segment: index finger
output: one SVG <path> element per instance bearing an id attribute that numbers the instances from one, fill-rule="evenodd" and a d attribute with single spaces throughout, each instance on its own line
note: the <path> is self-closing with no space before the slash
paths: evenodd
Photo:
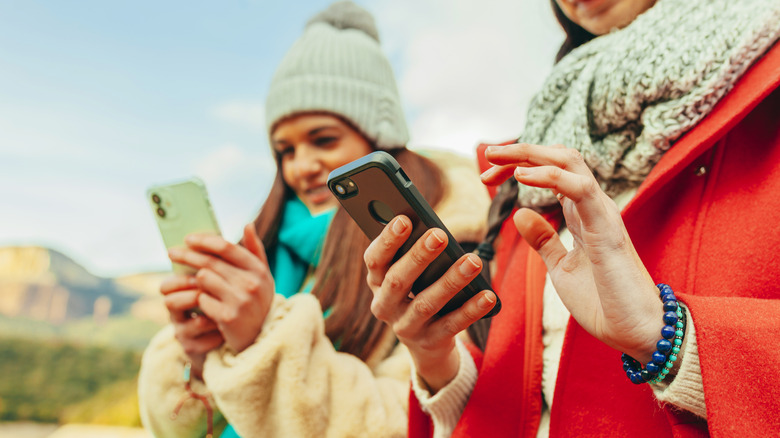
<path id="1" fill-rule="evenodd" d="M 163 295 L 167 295 L 173 292 L 192 289 L 198 286 L 194 276 L 190 275 L 174 275 L 166 278 L 160 283 L 160 291 Z"/>
<path id="2" fill-rule="evenodd" d="M 378 237 L 371 242 L 364 254 L 364 259 L 368 272 L 368 285 L 374 287 L 379 287 L 395 255 L 400 248 L 407 240 L 412 230 L 411 222 L 405 215 L 399 215 L 394 218 L 385 227 Z"/>
<path id="3" fill-rule="evenodd" d="M 589 169 L 581 157 L 580 153 L 574 149 L 559 145 L 546 146 L 524 143 L 518 143 L 505 146 L 491 146 L 486 149 L 485 156 L 489 163 L 500 166 L 508 166 L 530 167 L 551 165 L 580 174 L 590 173 Z"/>
<path id="4" fill-rule="evenodd" d="M 246 248 L 236 244 L 227 241 L 222 236 L 204 233 L 194 233 L 186 236 L 185 241 L 188 247 L 196 251 L 212 255 L 228 263 L 241 269 L 256 271 L 262 262 L 259 257 L 253 254 Z"/>

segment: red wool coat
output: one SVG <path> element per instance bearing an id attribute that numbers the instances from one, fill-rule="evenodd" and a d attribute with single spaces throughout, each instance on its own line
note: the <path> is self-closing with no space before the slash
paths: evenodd
<path id="1" fill-rule="evenodd" d="M 734 88 L 701 123 L 682 138 L 663 156 L 622 214 L 635 247 L 655 281 L 668 283 L 690 310 L 696 329 L 708 418 L 706 422 L 667 406 L 660 408 L 648 385 L 632 385 L 623 372 L 619 354 L 585 332 L 573 319 L 569 322 L 556 384 L 550 429 L 552 437 L 611 436 L 649 437 L 748 436 L 780 436 L 780 214 L 780 49 L 777 45 L 747 72 Z M 541 412 L 542 326 L 542 293 L 546 270 L 540 258 L 519 236 L 512 222 L 507 220 L 501 232 L 494 285 L 504 304 L 501 313 L 494 319 L 484 357 L 475 356 L 480 376 L 453 436 L 460 437 L 535 437 Z M 411 437 L 430 436 L 430 419 L 422 413 L 412 393 L 410 408 L 410 433 Z M 479 151 L 481 165 L 485 167 L 483 150 Z"/>

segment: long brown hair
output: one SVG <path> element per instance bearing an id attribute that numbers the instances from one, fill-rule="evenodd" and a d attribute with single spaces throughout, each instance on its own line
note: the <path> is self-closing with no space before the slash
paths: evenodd
<path id="1" fill-rule="evenodd" d="M 568 18 L 556 2 L 556 0 L 551 0 L 553 11 L 557 20 L 563 29 L 566 35 L 566 38 L 556 55 L 556 63 L 562 59 L 563 57 L 574 49 L 596 37 L 596 35 L 592 34 Z"/>
<path id="2" fill-rule="evenodd" d="M 385 335 L 389 327 L 374 317 L 370 310 L 370 305 L 373 295 L 366 282 L 367 272 L 363 259 L 363 255 L 370 242 L 346 211 L 339 207 L 336 212 L 326 235 L 319 264 L 315 270 L 312 292 L 320 301 L 322 309 L 331 309 L 325 320 L 325 333 L 340 351 L 352 354 L 364 360 L 368 358 Z M 431 160 L 404 148 L 388 152 L 395 158 L 431 205 L 435 206 L 444 197 L 445 187 L 442 172 Z M 277 174 L 269 194 L 255 221 L 256 229 L 269 253 L 275 248 L 285 200 L 294 194 L 281 177 L 281 160 L 277 159 Z"/>

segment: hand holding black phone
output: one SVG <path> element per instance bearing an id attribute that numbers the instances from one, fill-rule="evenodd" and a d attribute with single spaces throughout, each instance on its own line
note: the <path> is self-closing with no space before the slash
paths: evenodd
<path id="1" fill-rule="evenodd" d="M 386 152 L 377 151 L 336 169 L 329 175 L 328 186 L 344 208 L 371 240 L 375 239 L 393 217 L 403 214 L 411 220 L 413 229 L 411 235 L 395 256 L 395 261 L 406 253 L 419 238 L 430 228 L 441 228 L 448 236 L 448 244 L 444 251 L 433 261 L 413 284 L 412 293 L 417 294 L 439 279 L 465 252 L 454 238 L 393 157 Z M 479 275 L 470 282 L 468 286 L 456 294 L 441 310 L 438 314 L 443 315 L 456 309 L 482 290 L 492 290 L 485 276 Z M 502 303 L 498 300 L 495 306 L 485 317 L 491 317 L 498 313 Z"/>

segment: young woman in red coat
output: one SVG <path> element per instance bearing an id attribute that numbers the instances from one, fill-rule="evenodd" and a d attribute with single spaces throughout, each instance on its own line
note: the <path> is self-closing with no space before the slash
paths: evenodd
<path id="1" fill-rule="evenodd" d="M 501 184 L 493 204 L 495 259 L 489 264 L 494 288 L 503 300 L 503 311 L 493 319 L 484 350 L 465 345 L 455 336 L 490 310 L 496 301 L 492 291 L 483 291 L 458 310 L 438 319 L 434 313 L 479 272 L 483 262 L 474 254 L 464 256 L 442 279 L 412 299 L 406 294 L 417 275 L 442 249 L 447 235 L 436 229 L 423 236 L 408 254 L 392 264 L 393 255 L 410 233 L 408 218 L 396 217 L 366 251 L 375 316 L 389 323 L 412 354 L 416 372 L 412 400 L 421 408 L 410 413 L 410 435 L 461 436 L 763 436 L 780 432 L 780 352 L 776 347 L 780 334 L 780 234 L 774 228 L 780 220 L 780 64 L 780 4 L 775 0 L 555 0 L 556 10 L 569 35 L 559 62 L 531 105 L 523 134 L 516 144 L 486 147 L 481 162 L 485 184 Z M 490 245 L 483 245 L 481 255 L 490 257 Z"/>

